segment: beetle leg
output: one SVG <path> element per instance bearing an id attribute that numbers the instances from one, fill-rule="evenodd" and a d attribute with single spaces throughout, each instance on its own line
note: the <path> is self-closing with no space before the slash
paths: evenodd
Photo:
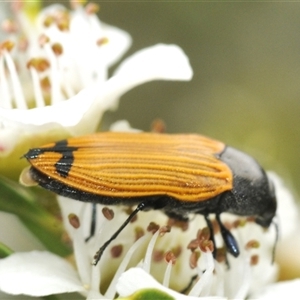
<path id="1" fill-rule="evenodd" d="M 234 257 L 238 257 L 240 253 L 238 245 L 234 237 L 231 233 L 223 224 L 220 219 L 220 214 L 216 214 L 216 219 L 220 227 L 221 234 L 226 246 L 228 252 L 234 256 Z"/>
<path id="2" fill-rule="evenodd" d="M 91 221 L 90 230 L 90 234 L 85 240 L 85 242 L 88 242 L 90 239 L 91 238 L 95 235 L 96 226 L 97 212 L 97 208 L 96 203 L 92 203 L 92 210 Z"/>
<path id="3" fill-rule="evenodd" d="M 94 256 L 94 258 L 92 263 L 95 267 L 96 266 L 100 259 L 104 251 L 114 239 L 118 238 L 117 237 L 121 232 L 135 216 L 138 212 L 143 210 L 148 206 L 143 202 L 142 202 L 137 205 L 137 206 L 128 217 L 115 233 L 110 237 L 110 239 L 105 242 L 99 249 Z"/>
<path id="4" fill-rule="evenodd" d="M 210 238 L 213 243 L 214 247 L 213 253 L 213 257 L 216 258 L 217 250 L 216 244 L 215 241 L 213 226 L 211 221 L 208 216 L 209 215 L 204 215 L 205 220 L 210 231 Z"/>

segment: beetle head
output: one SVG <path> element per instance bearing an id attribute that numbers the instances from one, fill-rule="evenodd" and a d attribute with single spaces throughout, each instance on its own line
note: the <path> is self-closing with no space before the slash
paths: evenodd
<path id="1" fill-rule="evenodd" d="M 266 178 L 268 182 L 268 185 L 265 193 L 266 203 L 268 203 L 265 210 L 263 211 L 256 217 L 255 222 L 265 228 L 269 227 L 276 213 L 277 206 L 277 202 L 276 198 L 274 185 L 270 178 L 269 178 L 266 173 Z"/>
<path id="2" fill-rule="evenodd" d="M 244 216 L 255 216 L 255 222 L 263 227 L 269 227 L 276 212 L 277 205 L 274 186 L 270 179 L 255 159 L 245 153 L 231 147 L 226 147 L 224 151 L 220 154 L 220 159 L 230 167 L 233 175 L 233 187 L 231 191 L 225 195 L 221 202 L 221 211 L 225 211 Z"/>

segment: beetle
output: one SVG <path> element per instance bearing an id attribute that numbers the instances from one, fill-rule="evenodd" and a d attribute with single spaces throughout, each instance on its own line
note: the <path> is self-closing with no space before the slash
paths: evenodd
<path id="1" fill-rule="evenodd" d="M 239 256 L 239 247 L 234 237 L 221 221 L 220 214 L 226 212 L 242 216 L 252 216 L 257 224 L 265 228 L 269 227 L 276 213 L 277 203 L 273 184 L 265 172 L 255 159 L 245 153 L 226 145 L 222 142 L 198 134 L 171 134 L 120 132 L 102 132 L 79 137 L 74 137 L 29 150 L 24 156 L 31 165 L 29 172 L 30 178 L 44 188 L 63 196 L 86 202 L 99 203 L 106 205 L 116 205 L 137 206 L 113 236 L 99 249 L 94 258 L 93 264 L 96 265 L 105 249 L 118 235 L 139 211 L 156 210 L 162 210 L 167 216 L 181 220 L 188 220 L 189 214 L 200 214 L 204 216 L 211 233 L 211 240 L 215 243 L 209 214 L 215 214 L 227 251 L 235 257 Z"/>

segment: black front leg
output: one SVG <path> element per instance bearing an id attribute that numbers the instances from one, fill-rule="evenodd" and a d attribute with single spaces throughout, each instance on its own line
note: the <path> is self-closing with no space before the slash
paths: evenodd
<path id="1" fill-rule="evenodd" d="M 220 214 L 216 214 L 216 219 L 220 227 L 221 234 L 227 249 L 227 251 L 235 257 L 238 257 L 240 253 L 237 241 L 236 240 L 229 230 L 224 226 L 220 219 Z"/>

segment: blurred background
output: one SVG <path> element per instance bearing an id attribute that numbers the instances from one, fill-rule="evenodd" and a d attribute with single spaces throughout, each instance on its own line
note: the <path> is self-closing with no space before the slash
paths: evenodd
<path id="1" fill-rule="evenodd" d="M 167 132 L 180 133 L 190 132 L 203 134 L 221 140 L 254 156 L 266 169 L 276 171 L 299 194 L 300 188 L 297 184 L 300 173 L 300 161 L 299 157 L 300 141 L 300 3 L 240 2 L 223 3 L 217 2 L 142 2 L 111 1 L 101 3 L 99 15 L 102 21 L 121 28 L 129 32 L 133 39 L 133 44 L 127 56 L 145 47 L 160 43 L 177 44 L 183 49 L 189 58 L 194 71 L 194 76 L 191 82 L 154 82 L 145 84 L 132 90 L 122 97 L 118 111 L 106 113 L 103 128 L 108 128 L 109 124 L 120 119 L 128 119 L 133 127 L 148 131 L 153 120 L 159 117 L 166 122 Z"/>

